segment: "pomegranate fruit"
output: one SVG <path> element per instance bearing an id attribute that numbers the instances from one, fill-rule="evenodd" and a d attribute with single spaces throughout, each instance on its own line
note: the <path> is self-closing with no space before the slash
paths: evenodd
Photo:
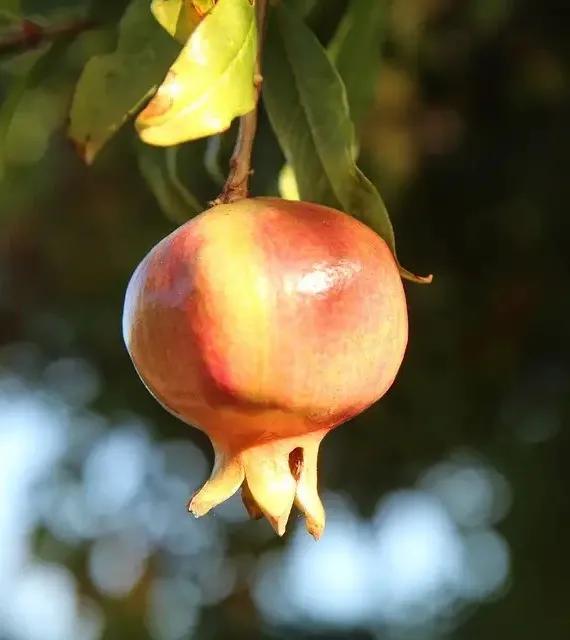
<path id="1" fill-rule="evenodd" d="M 154 397 L 173 414 L 207 433 L 215 449 L 215 466 L 209 481 L 193 496 L 188 509 L 199 517 L 235 493 L 241 485 L 244 502 L 252 516 L 265 515 L 278 534 L 283 534 L 293 503 L 305 514 L 308 531 L 318 539 L 324 528 L 325 515 L 317 490 L 317 455 L 321 440 L 328 431 L 364 410 L 388 391 L 400 366 L 407 342 L 407 309 L 398 267 L 387 244 L 369 228 L 349 215 L 319 205 L 259 197 L 216 206 L 181 226 L 153 248 L 137 268 L 127 289 L 123 320 L 124 339 L 138 373 Z"/>

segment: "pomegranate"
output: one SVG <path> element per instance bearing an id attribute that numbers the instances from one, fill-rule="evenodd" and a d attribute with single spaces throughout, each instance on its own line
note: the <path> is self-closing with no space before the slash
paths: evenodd
<path id="1" fill-rule="evenodd" d="M 283 534 L 293 503 L 305 514 L 308 531 L 317 539 L 322 533 L 326 516 L 317 491 L 317 458 L 320 442 L 327 432 L 366 409 L 389 389 L 401 364 L 407 341 L 407 309 L 398 267 L 387 244 L 368 227 L 344 213 L 315 204 L 258 197 L 216 206 L 181 226 L 153 248 L 137 268 L 127 289 L 123 320 L 124 340 L 140 377 L 157 400 L 173 414 L 207 433 L 215 449 L 215 466 L 209 481 L 193 496 L 188 509 L 199 517 L 241 489 L 244 502 L 252 516 L 265 515 L 279 536 Z"/>

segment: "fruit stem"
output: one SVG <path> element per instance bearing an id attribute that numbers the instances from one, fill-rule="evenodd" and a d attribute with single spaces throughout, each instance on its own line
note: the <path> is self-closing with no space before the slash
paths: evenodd
<path id="1" fill-rule="evenodd" d="M 240 118 L 239 130 L 235 147 L 230 162 L 230 171 L 221 195 L 212 204 L 230 203 L 248 197 L 249 191 L 249 180 L 252 172 L 251 167 L 252 152 L 257 129 L 259 99 L 261 94 L 261 88 L 263 80 L 261 72 L 261 62 L 265 32 L 268 0 L 255 0 L 258 37 L 258 45 L 253 82 L 255 87 L 255 107 L 249 112 Z"/>

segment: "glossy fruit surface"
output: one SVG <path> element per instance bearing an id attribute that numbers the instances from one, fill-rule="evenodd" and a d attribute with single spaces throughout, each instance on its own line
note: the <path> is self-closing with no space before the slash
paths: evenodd
<path id="1" fill-rule="evenodd" d="M 305 513 L 309 530 L 318 538 L 324 526 L 324 512 L 315 486 L 318 446 L 326 432 L 362 411 L 387 392 L 400 366 L 407 342 L 407 318 L 405 298 L 398 268 L 387 245 L 372 230 L 346 214 L 314 204 L 261 198 L 215 206 L 174 231 L 149 252 L 133 275 L 126 296 L 123 323 L 125 341 L 136 368 L 149 390 L 169 411 L 208 434 L 216 452 L 216 464 L 211 478 L 190 502 L 190 509 L 199 516 L 234 493 L 243 484 L 244 501 L 253 515 L 264 514 L 279 533 L 283 532 L 293 501 Z"/>

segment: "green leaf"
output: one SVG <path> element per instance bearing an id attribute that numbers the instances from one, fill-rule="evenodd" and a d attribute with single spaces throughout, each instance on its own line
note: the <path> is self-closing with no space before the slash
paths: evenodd
<path id="1" fill-rule="evenodd" d="M 226 180 L 226 176 L 230 161 L 235 145 L 237 132 L 233 128 L 228 131 L 221 134 L 209 137 L 206 146 L 206 151 L 204 155 L 204 167 L 212 181 L 219 187 L 223 186 Z"/>
<path id="2" fill-rule="evenodd" d="M 151 6 L 151 10 L 156 19 L 167 32 L 178 40 L 184 45 L 187 40 L 206 14 L 212 9 L 215 4 L 215 0 L 153 0 Z"/>
<path id="3" fill-rule="evenodd" d="M 71 110 L 69 134 L 87 163 L 91 163 L 102 147 L 151 94 L 158 84 L 179 50 L 176 42 L 169 37 L 152 17 L 147 0 L 133 0 L 120 23 L 117 49 L 113 53 L 93 57 L 84 68 L 76 89 Z"/>
<path id="4" fill-rule="evenodd" d="M 182 182 L 178 175 L 178 157 L 179 147 L 158 148 L 138 143 L 138 160 L 140 171 L 156 199 L 163 212 L 174 222 L 178 224 L 184 223 L 191 217 L 201 212 L 204 208 L 197 199 Z"/>
<path id="5" fill-rule="evenodd" d="M 346 210 L 376 229 L 390 246 L 394 248 L 394 237 L 389 218 L 380 197 L 357 169 L 353 157 L 354 128 L 350 119 L 343 83 L 321 44 L 304 23 L 284 7 L 274 10 L 270 22 L 266 48 L 264 98 L 270 120 L 285 154 L 295 173 L 301 197 Z M 354 208 L 354 202 L 361 202 L 364 194 L 369 202 L 364 212 Z"/>
<path id="6" fill-rule="evenodd" d="M 381 62 L 380 49 L 386 17 L 387 5 L 382 2 L 366 0 L 352 0 L 329 47 L 329 53 L 345 85 L 352 119 L 355 124 L 359 123 L 372 103 Z"/>
<path id="7" fill-rule="evenodd" d="M 0 13 L 8 15 L 16 16 L 21 14 L 21 0 L 3 0 L 0 9 Z"/>
<path id="8" fill-rule="evenodd" d="M 243 115 L 254 108 L 256 96 L 254 81 L 255 62 L 257 46 L 257 32 L 254 6 L 247 0 L 220 0 L 194 31 L 153 99 L 137 119 L 136 124 L 141 139 L 147 143 L 160 146 L 173 145 L 222 132 L 228 128 L 235 117 Z"/>
<path id="9" fill-rule="evenodd" d="M 21 21 L 21 16 L 17 10 L 9 9 L 2 7 L 0 10 L 0 28 L 3 30 L 7 28 L 11 28 L 16 25 Z"/>
<path id="10" fill-rule="evenodd" d="M 290 7 L 301 15 L 305 16 L 311 13 L 317 2 L 317 0 L 287 0 Z"/>
<path id="11" fill-rule="evenodd" d="M 69 45 L 70 40 L 66 37 L 61 37 L 46 48 L 37 53 L 33 62 L 23 74 L 15 78 L 7 94 L 0 105 L 0 180 L 6 171 L 6 162 L 4 154 L 7 149 L 6 141 L 9 133 L 12 120 L 24 96 L 28 90 L 39 85 L 44 80 L 48 71 L 57 64 Z"/>
<path id="12" fill-rule="evenodd" d="M 270 19 L 265 60 L 265 81 L 263 94 L 270 121 L 285 155 L 295 174 L 301 199 L 325 204 L 342 210 L 354 216 L 372 228 L 384 239 L 395 254 L 395 242 L 393 230 L 386 208 L 376 188 L 357 167 L 354 158 L 354 128 L 350 118 L 346 94 L 342 80 L 322 46 L 312 32 L 294 13 L 282 5 L 275 8 Z M 403 276 L 416 278 L 402 269 Z"/>

